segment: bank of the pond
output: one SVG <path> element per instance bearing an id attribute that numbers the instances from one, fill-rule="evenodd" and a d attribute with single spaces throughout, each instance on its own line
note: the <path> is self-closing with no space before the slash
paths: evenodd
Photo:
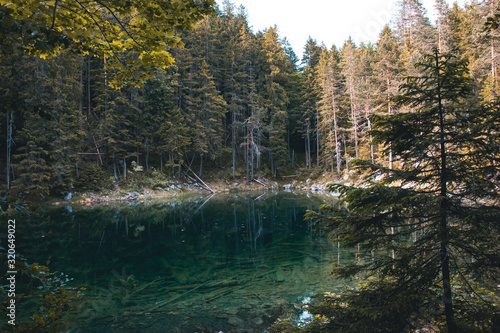
<path id="1" fill-rule="evenodd" d="M 138 189 L 116 186 L 114 190 L 86 192 L 82 193 L 72 192 L 62 199 L 58 198 L 51 199 L 50 203 L 54 205 L 85 205 L 106 204 L 120 202 L 138 202 L 161 201 L 183 200 L 190 197 L 197 196 L 203 196 L 217 194 L 225 194 L 253 192 L 260 192 L 264 193 L 269 191 L 276 192 L 281 190 L 289 192 L 301 193 L 321 197 L 328 197 L 337 194 L 329 191 L 329 184 L 345 183 L 346 177 L 343 179 L 334 178 L 323 175 L 324 176 L 315 179 L 293 176 L 284 177 L 280 180 L 268 180 L 264 178 L 254 180 L 248 185 L 244 181 L 239 181 L 219 180 L 202 184 L 199 182 L 189 181 L 185 182 L 173 181 L 167 182 L 166 186 L 153 188 L 147 187 L 142 187 Z"/>

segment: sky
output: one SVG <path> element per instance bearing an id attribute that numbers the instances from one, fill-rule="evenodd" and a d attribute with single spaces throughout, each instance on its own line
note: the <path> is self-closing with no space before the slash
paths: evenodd
<path id="1" fill-rule="evenodd" d="M 312 0 L 302 1 L 280 0 L 230 0 L 238 7 L 243 4 L 247 11 L 249 24 L 255 33 L 276 24 L 281 37 L 286 37 L 297 55 L 301 58 L 304 46 L 309 36 L 321 43 L 323 42 L 329 48 L 334 44 L 340 48 L 350 35 L 356 43 L 365 42 L 376 42 L 384 26 L 390 22 L 395 12 L 394 5 L 396 0 Z M 434 24 L 434 6 L 435 0 L 421 0 L 427 11 L 432 23 Z M 217 0 L 218 5 L 222 8 L 223 0 Z M 466 0 L 458 0 L 459 5 L 463 5 Z M 446 0 L 450 5 L 456 1 Z"/>

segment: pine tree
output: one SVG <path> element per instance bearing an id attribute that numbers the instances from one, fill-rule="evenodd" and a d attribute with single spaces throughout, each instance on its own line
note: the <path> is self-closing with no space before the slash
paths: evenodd
<path id="1" fill-rule="evenodd" d="M 359 98 L 359 91 L 358 91 L 360 80 L 359 52 L 351 38 L 344 45 L 341 51 L 341 64 L 342 72 L 345 78 L 346 93 L 349 99 L 350 110 L 351 132 L 352 139 L 354 146 L 354 155 L 357 159 L 359 156 L 359 107 L 360 103 Z M 347 150 L 345 154 L 348 154 Z"/>
<path id="2" fill-rule="evenodd" d="M 375 61 L 375 50 L 372 44 L 363 45 L 363 43 L 360 47 L 359 66 L 360 66 L 359 99 L 361 106 L 361 138 L 362 148 L 361 157 L 365 159 L 369 158 L 373 163 L 375 156 L 373 141 L 372 136 L 368 132 L 372 127 L 370 117 L 380 106 L 376 106 L 375 103 L 377 96 L 377 83 L 375 79 L 373 66 L 372 65 Z"/>
<path id="3" fill-rule="evenodd" d="M 437 39 L 435 30 L 430 23 L 427 13 L 420 0 L 399 0 L 397 3 L 399 7 L 396 18 L 396 26 L 395 33 L 402 44 L 401 53 L 401 60 L 404 66 L 405 71 L 405 75 L 412 76 L 418 75 L 418 71 L 415 68 L 415 64 L 421 61 L 424 54 L 429 53 L 437 44 Z"/>
<path id="4" fill-rule="evenodd" d="M 399 0 L 396 5 L 399 7 L 396 18 L 396 32 L 403 44 L 403 47 L 412 52 L 418 52 L 421 54 L 429 53 L 436 45 L 435 32 L 427 16 L 427 12 L 420 0 Z"/>
<path id="5" fill-rule="evenodd" d="M 486 29 L 482 37 L 483 42 L 481 47 L 482 51 L 478 59 L 483 65 L 486 65 L 484 69 L 487 73 L 487 77 L 483 84 L 482 91 L 481 93 L 483 101 L 488 102 L 495 101 L 500 91 L 500 88 L 498 82 L 498 68 L 499 66 L 497 61 L 499 50 L 500 32 L 496 29 Z M 490 0 L 484 2 L 480 11 L 484 17 L 493 17 L 498 9 L 498 0 Z M 481 23 L 485 23 L 484 19 Z"/>
<path id="6" fill-rule="evenodd" d="M 448 21 L 448 17 L 449 7 L 445 0 L 435 0 L 434 8 L 437 13 L 437 18 L 436 22 L 438 43 L 437 44 L 438 50 L 442 53 L 450 51 L 448 40 L 450 34 L 449 29 L 450 31 L 450 26 Z"/>
<path id="7" fill-rule="evenodd" d="M 312 166 L 311 142 L 313 138 L 313 135 L 316 131 L 317 142 L 319 142 L 318 137 L 319 133 L 317 129 L 318 121 L 318 105 L 320 90 L 318 84 L 317 67 L 320 57 L 322 49 L 321 47 L 317 45 L 317 41 L 309 37 L 304 48 L 304 55 L 302 61 L 304 67 L 302 71 L 303 81 L 302 123 L 305 142 L 306 163 L 306 167 L 311 168 Z M 319 158 L 317 158 L 317 165 L 319 165 Z M 319 155 L 319 148 L 317 152 Z"/>
<path id="8" fill-rule="evenodd" d="M 340 139 L 340 133 L 343 129 L 340 126 L 339 116 L 340 108 L 340 96 L 343 89 L 344 91 L 340 67 L 340 53 L 334 46 L 330 51 L 324 50 L 321 55 L 318 66 L 320 85 L 322 94 L 320 101 L 320 126 L 322 134 L 321 138 L 322 146 L 323 159 L 325 163 L 330 165 L 331 172 L 334 172 L 334 164 L 336 165 L 337 173 L 341 174 L 342 158 L 342 151 Z"/>
<path id="9" fill-rule="evenodd" d="M 395 112 L 391 98 L 398 92 L 397 88 L 401 82 L 400 77 L 401 68 L 400 59 L 400 51 L 395 36 L 389 27 L 385 26 L 377 43 L 376 56 L 376 61 L 372 64 L 376 73 L 376 78 L 379 83 L 379 87 L 380 94 L 379 99 L 385 107 L 380 111 L 385 111 L 389 114 L 393 114 Z M 389 168 L 392 168 L 393 162 L 392 153 L 389 149 Z"/>

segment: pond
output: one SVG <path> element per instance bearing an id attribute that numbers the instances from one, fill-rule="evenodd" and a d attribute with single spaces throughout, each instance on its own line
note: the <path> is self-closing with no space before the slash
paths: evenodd
<path id="1" fill-rule="evenodd" d="M 46 207 L 35 217 L 25 217 L 18 227 L 16 239 L 18 250 L 31 262 L 47 263 L 51 270 L 72 277 L 71 286 L 85 286 L 86 302 L 79 308 L 71 332 L 172 332 L 186 333 L 201 332 L 201 327 L 224 332 L 240 329 L 249 332 L 260 333 L 281 315 L 294 311 L 299 312 L 301 303 L 314 293 L 342 288 L 343 283 L 334 279 L 330 274 L 333 262 L 353 259 L 356 254 L 339 248 L 328 239 L 321 227 L 303 218 L 307 209 L 318 210 L 324 199 L 291 193 L 281 193 L 217 195 L 213 197 L 193 197 L 183 202 L 153 203 L 136 203 L 127 205 L 84 207 Z"/>

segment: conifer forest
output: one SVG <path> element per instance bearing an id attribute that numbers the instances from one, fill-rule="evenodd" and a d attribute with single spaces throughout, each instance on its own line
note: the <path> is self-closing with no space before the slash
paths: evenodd
<path id="1" fill-rule="evenodd" d="M 437 1 L 438 21 L 432 25 L 419 1 L 400 1 L 398 11 L 394 13 L 394 25 L 383 28 L 377 43 L 355 45 L 348 35 L 342 47 L 320 45 L 312 36 L 305 45 L 303 59 L 298 59 L 288 42 L 276 26 L 255 33 L 249 28 L 246 11 L 228 2 L 216 11 L 196 21 L 191 30 L 182 30 L 179 43 L 184 47 L 169 49 L 172 66 L 149 72 L 147 76 L 130 61 L 128 77 L 124 77 L 125 68 L 108 65 L 137 58 L 138 51 L 125 50 L 116 55 L 119 59 L 107 59 L 103 52 L 86 45 L 81 53 L 59 44 L 57 54 L 49 57 L 41 45 L 39 58 L 20 51 L 26 47 L 10 29 L 5 18 L 2 34 L 1 88 L 2 132 L 2 185 L 8 192 L 38 197 L 66 194 L 86 170 L 95 166 L 117 179 L 127 177 L 124 171 L 134 161 L 145 170 L 155 169 L 174 177 L 178 164 L 194 162 L 198 174 L 203 175 L 204 166 L 231 168 L 233 178 L 238 168 L 251 173 L 265 168 L 268 175 L 274 178 L 294 168 L 318 168 L 339 174 L 349 167 L 349 161 L 357 158 L 392 166 L 393 158 L 382 154 L 381 145 L 375 144 L 369 132 L 372 128 L 371 115 L 409 112 L 409 107 L 396 105 L 391 99 L 407 76 L 419 74 L 414 65 L 436 47 L 442 53 L 451 52 L 458 59 L 467 61 L 474 91 L 473 99 L 477 105 L 487 105 L 496 99 L 498 29 L 485 30 L 486 17 L 496 14 L 495 1 L 474 2 L 464 7 Z M 40 39 L 39 44 L 50 43 L 50 38 Z"/>
<path id="2" fill-rule="evenodd" d="M 356 261 L 333 266 L 333 277 L 359 282 L 338 293 L 323 291 L 307 308 L 312 317 L 306 322 L 276 315 L 266 328 L 270 332 L 500 332 L 500 5 L 498 0 L 471 0 L 462 5 L 441 0 L 435 0 L 433 21 L 419 0 L 396 0 L 391 23 L 381 29 L 377 42 L 356 43 L 347 35 L 343 45 L 326 45 L 309 36 L 300 59 L 277 25 L 255 32 L 247 20 L 250 13 L 227 0 L 220 6 L 211 0 L 133 1 L 108 0 L 0 1 L 0 160 L 1 216 L 24 214 L 34 206 L 82 193 L 163 188 L 189 182 L 206 183 L 284 187 L 293 188 L 296 181 L 322 176 L 323 190 L 337 195 L 337 201 L 308 210 L 306 216 L 323 229 L 335 246 L 356 249 Z M 41 332 L 63 331 L 65 325 L 34 315 L 29 330 Z M 191 332 L 220 332 L 216 327 L 202 326 Z M 101 252 L 105 232 L 95 242 Z M 51 319 L 64 317 L 58 311 Z"/>

